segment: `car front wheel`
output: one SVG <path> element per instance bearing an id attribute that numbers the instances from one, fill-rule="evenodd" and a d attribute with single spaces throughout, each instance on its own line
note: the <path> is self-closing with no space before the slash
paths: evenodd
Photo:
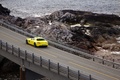
<path id="1" fill-rule="evenodd" d="M 36 44 L 37 43 L 34 43 L 34 47 L 37 47 Z"/>
<path id="2" fill-rule="evenodd" d="M 28 41 L 26 39 L 26 44 L 28 44 Z"/>

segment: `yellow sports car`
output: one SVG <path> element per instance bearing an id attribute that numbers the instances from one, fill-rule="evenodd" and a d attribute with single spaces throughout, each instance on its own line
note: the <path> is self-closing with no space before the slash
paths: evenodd
<path id="1" fill-rule="evenodd" d="M 36 37 L 32 38 L 27 38 L 26 40 L 26 44 L 29 44 L 34 46 L 35 47 L 43 46 L 47 47 L 48 45 L 48 41 L 41 37 Z"/>

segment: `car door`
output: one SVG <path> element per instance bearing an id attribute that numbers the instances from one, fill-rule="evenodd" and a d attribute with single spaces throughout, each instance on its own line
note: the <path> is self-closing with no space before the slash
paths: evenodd
<path id="1" fill-rule="evenodd" d="M 31 45 L 34 45 L 34 38 L 31 38 Z"/>

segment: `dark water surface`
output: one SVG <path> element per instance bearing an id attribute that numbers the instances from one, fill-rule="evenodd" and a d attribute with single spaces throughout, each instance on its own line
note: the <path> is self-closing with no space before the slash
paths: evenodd
<path id="1" fill-rule="evenodd" d="M 12 11 L 11 14 L 12 15 L 22 17 L 36 16 L 40 16 L 51 13 L 58 10 L 65 9 L 71 9 L 76 10 L 89 11 L 93 12 L 100 13 L 115 14 L 120 16 L 120 0 L 0 0 L 0 3 L 5 7 L 6 7 Z"/>

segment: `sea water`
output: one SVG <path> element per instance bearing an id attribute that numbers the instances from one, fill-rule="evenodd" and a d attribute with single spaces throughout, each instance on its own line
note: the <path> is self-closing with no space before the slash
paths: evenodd
<path id="1" fill-rule="evenodd" d="M 77 10 L 85 11 L 89 11 L 97 13 L 113 14 L 119 15 L 120 17 L 120 0 L 0 0 L 0 3 L 5 7 L 6 7 L 11 10 L 11 15 L 13 15 L 19 17 L 37 17 L 49 14 L 55 11 L 68 9 Z"/>

